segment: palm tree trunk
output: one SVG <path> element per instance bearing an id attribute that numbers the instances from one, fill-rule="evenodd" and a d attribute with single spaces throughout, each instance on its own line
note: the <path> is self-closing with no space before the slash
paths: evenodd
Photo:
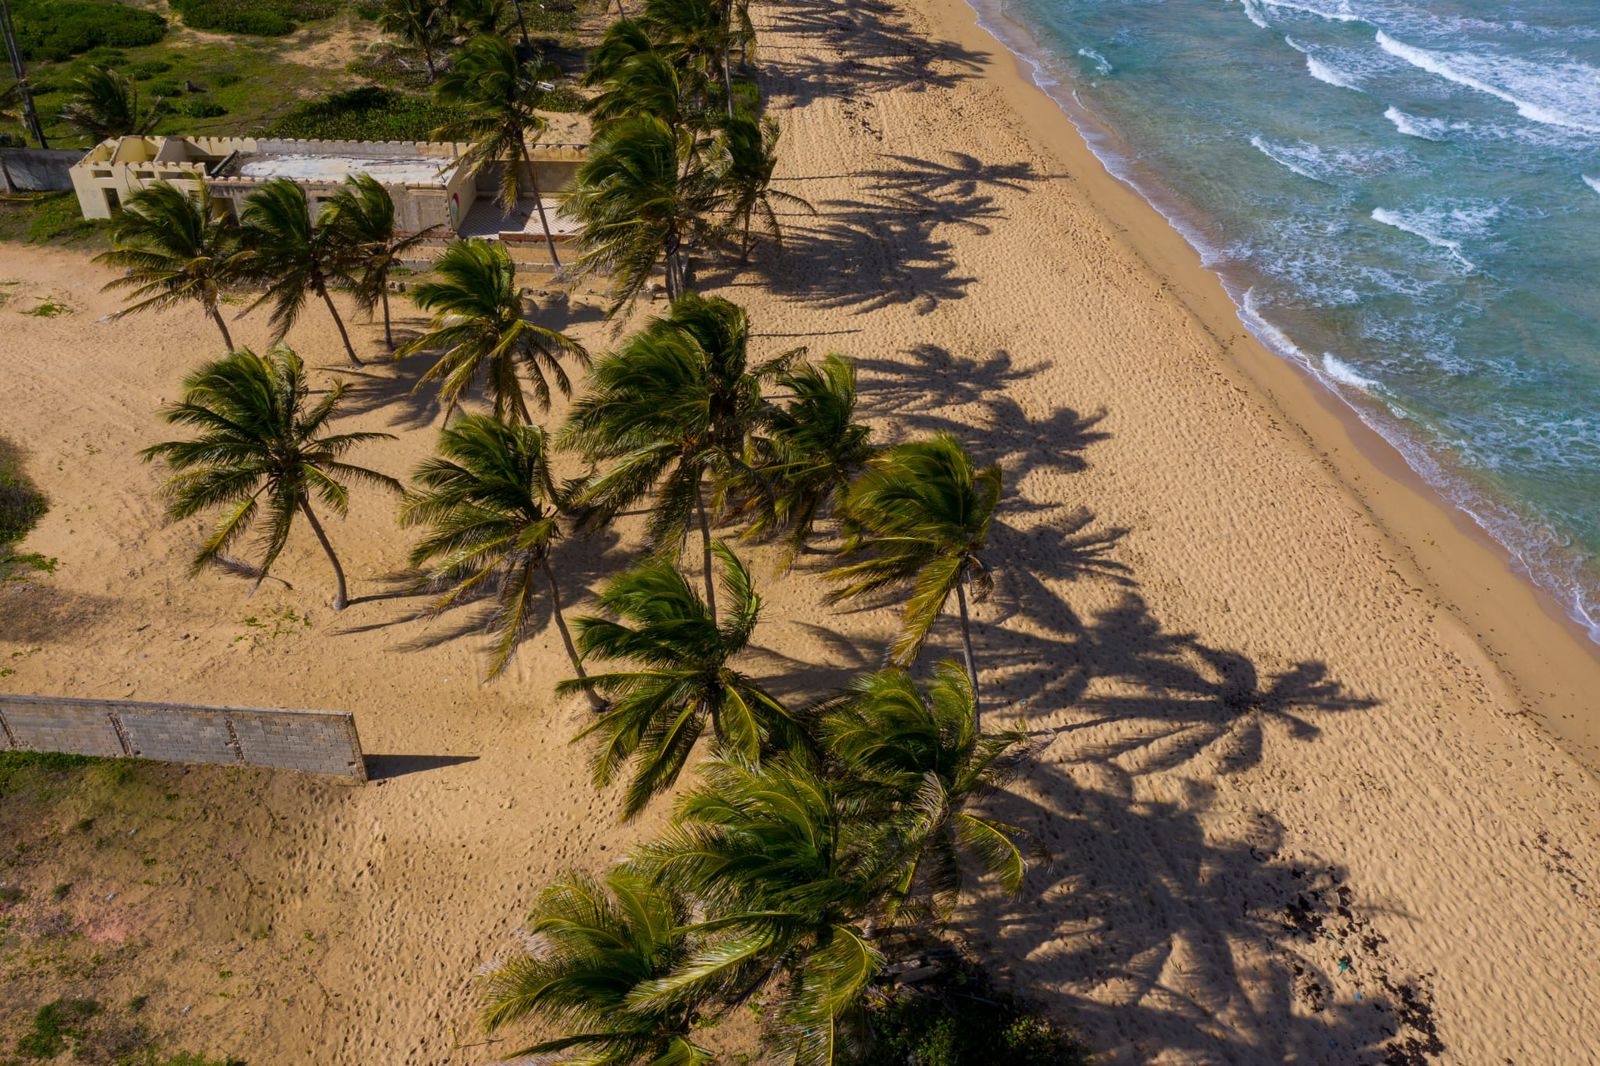
<path id="1" fill-rule="evenodd" d="M 541 565 L 550 588 L 554 617 L 566 650 L 578 679 L 586 682 L 588 677 L 574 643 L 564 617 L 558 583 L 547 558 Z M 609 705 L 596 692 L 586 687 L 585 691 L 596 713 L 605 711 Z"/>
<path id="2" fill-rule="evenodd" d="M 967 579 L 964 573 L 956 586 L 959 614 L 963 640 L 965 664 L 973 691 L 974 723 L 975 730 L 979 727 L 980 706 L 979 701 L 979 685 L 971 636 L 966 591 Z"/>
<path id="3" fill-rule="evenodd" d="M 392 335 L 392 327 L 388 293 L 387 280 L 385 279 L 381 292 L 381 298 L 386 346 L 389 351 L 394 351 L 395 347 Z"/>
<path id="4" fill-rule="evenodd" d="M 735 116 L 734 101 L 732 90 L 731 75 L 731 61 L 730 57 L 731 47 L 727 39 L 727 28 L 725 27 L 724 43 L 722 51 L 722 70 L 725 89 L 727 117 L 732 120 Z"/>
<path id="5" fill-rule="evenodd" d="M 521 0 L 513 0 L 513 4 L 517 18 L 522 47 L 525 52 L 531 51 L 531 45 L 527 30 L 522 7 Z"/>
<path id="6" fill-rule="evenodd" d="M 317 291 L 327 307 L 335 323 L 347 354 L 352 364 L 357 367 L 361 367 L 365 364 L 357 355 L 353 347 L 348 334 L 331 296 L 324 285 L 318 284 Z"/>
<path id="7" fill-rule="evenodd" d="M 619 18 L 624 19 L 627 17 L 622 4 L 622 0 L 616 0 L 616 7 L 618 12 Z"/>
<path id="8" fill-rule="evenodd" d="M 713 622 L 717 620 L 717 612 L 713 566 L 713 555 L 711 535 L 708 516 L 702 494 L 701 479 L 696 477 L 695 499 L 703 545 L 703 573 L 706 595 L 706 600 Z"/>
<path id="9" fill-rule="evenodd" d="M 348 604 L 345 574 L 331 544 L 306 497 L 302 495 L 300 501 L 300 507 L 331 564 L 336 578 L 336 594 L 333 606 L 336 611 L 342 611 Z"/>
<path id="10" fill-rule="evenodd" d="M 523 156 L 527 161 L 529 178 L 542 229 L 548 246 L 553 265 L 559 274 L 562 268 L 541 196 L 535 166 L 531 158 L 530 150 L 524 136 L 523 141 Z M 508 161 L 507 166 L 516 166 L 516 161 Z"/>
<path id="11" fill-rule="evenodd" d="M 231 336 L 221 315 L 215 304 L 207 304 L 207 310 L 222 335 L 227 351 L 232 352 L 234 347 Z"/>

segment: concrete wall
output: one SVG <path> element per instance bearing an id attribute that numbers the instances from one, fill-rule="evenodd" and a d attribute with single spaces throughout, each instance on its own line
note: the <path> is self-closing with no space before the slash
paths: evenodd
<path id="1" fill-rule="evenodd" d="M 112 700 L 88 700 L 57 697 L 0 695 L 0 749 L 49 751 L 107 757 L 130 756 L 186 763 L 245 764 L 343 776 L 365 781 L 366 769 L 353 717 L 350 713 L 268 709 L 222 708 Z"/>
<path id="2" fill-rule="evenodd" d="M 24 192 L 65 191 L 73 188 L 69 169 L 85 154 L 81 149 L 47 149 L 25 148 L 0 148 L 0 191 L 9 193 Z"/>

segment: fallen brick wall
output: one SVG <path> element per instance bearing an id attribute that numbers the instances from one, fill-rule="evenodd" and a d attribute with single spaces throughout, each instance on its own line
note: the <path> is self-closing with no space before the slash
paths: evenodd
<path id="1" fill-rule="evenodd" d="M 366 779 L 366 770 L 353 716 L 347 712 L 205 707 L 189 705 L 37 696 L 0 695 L 0 751 L 9 748 L 111 757 L 130 756 L 185 763 L 246 764 Z"/>

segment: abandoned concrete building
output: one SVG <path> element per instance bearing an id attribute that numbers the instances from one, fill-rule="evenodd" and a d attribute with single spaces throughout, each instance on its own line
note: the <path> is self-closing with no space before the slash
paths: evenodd
<path id="1" fill-rule="evenodd" d="M 163 180 L 191 190 L 203 178 L 214 203 L 236 214 L 246 196 L 268 180 L 287 177 L 304 189 L 315 213 L 350 175 L 368 174 L 385 186 L 395 202 L 397 228 L 410 233 L 438 226 L 440 235 L 495 237 L 516 245 L 545 244 L 534 202 L 529 198 L 507 213 L 495 203 L 500 175 L 495 167 L 475 176 L 455 163 L 468 146 L 442 142 L 375 142 L 232 137 L 126 136 L 102 141 L 70 169 L 72 183 L 85 219 L 109 219 L 135 192 Z M 526 178 L 536 179 L 557 242 L 570 238 L 574 228 L 556 216 L 560 193 L 571 183 L 584 154 L 579 145 L 537 145 Z M 535 182 L 525 179 L 522 188 L 532 190 Z"/>

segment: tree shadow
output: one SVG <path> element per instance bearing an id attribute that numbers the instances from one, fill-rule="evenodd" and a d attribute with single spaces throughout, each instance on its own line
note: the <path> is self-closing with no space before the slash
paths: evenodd
<path id="1" fill-rule="evenodd" d="M 882 0 L 853 0 L 847 6 L 819 0 L 802 0 L 773 8 L 762 48 L 762 79 L 764 96 L 795 108 L 826 98 L 852 99 L 895 89 L 950 88 L 978 74 L 987 55 L 966 48 L 954 42 L 933 40 L 893 5 Z M 779 44 L 786 37 L 806 42 L 823 41 L 840 55 L 816 54 L 811 47 Z"/>
<path id="2" fill-rule="evenodd" d="M 38 645 L 58 642 L 78 635 L 94 627 L 118 601 L 110 597 L 64 589 L 51 583 L 47 576 L 36 579 L 16 579 L 0 582 L 0 641 Z"/>
<path id="3" fill-rule="evenodd" d="M 1028 795 L 996 796 L 993 815 L 1034 830 L 1061 861 L 1037 865 L 1016 899 L 989 897 L 957 918 L 960 934 L 1003 947 L 1013 981 L 1028 990 L 1050 987 L 1097 1041 L 1097 1062 L 1142 1064 L 1152 1058 L 1206 1064 L 1356 1063 L 1421 1064 L 1445 1049 L 1434 1028 L 1431 995 L 1424 980 L 1402 974 L 1371 919 L 1385 908 L 1359 898 L 1340 866 L 1287 852 L 1282 824 L 1257 810 L 1235 840 L 1209 837 L 1197 817 L 1214 799 L 1210 786 L 1191 780 L 1179 801 L 1140 797 L 1132 776 L 1105 762 L 1065 767 L 1041 760 L 1030 766 Z"/>

